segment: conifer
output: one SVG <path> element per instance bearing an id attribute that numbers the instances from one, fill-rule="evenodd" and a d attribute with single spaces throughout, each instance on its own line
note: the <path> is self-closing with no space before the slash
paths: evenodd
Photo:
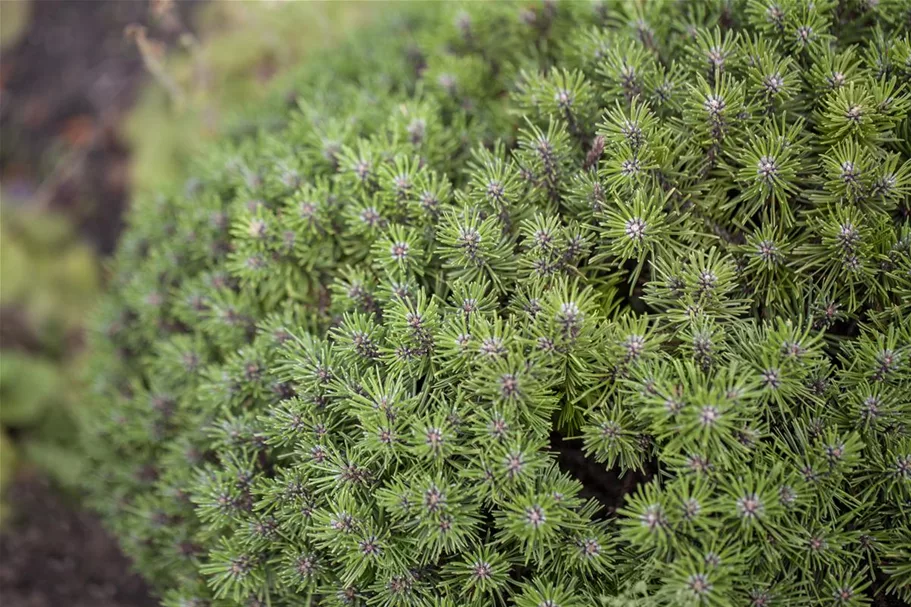
<path id="1" fill-rule="evenodd" d="M 197 163 L 192 183 L 137 202 L 113 266 L 111 294 L 100 312 L 92 350 L 96 402 L 87 420 L 93 502 L 168 605 L 372 606 L 869 605 L 885 596 L 911 602 L 911 4 L 906 0 L 738 0 L 559 2 L 548 1 L 401 6 L 386 23 L 301 68 L 291 108 L 286 95 L 264 110 L 258 131 L 231 133 Z M 603 470 L 614 470 L 629 493 L 619 502 L 601 501 Z M 559 451 L 578 443 L 583 462 L 569 467 Z"/>

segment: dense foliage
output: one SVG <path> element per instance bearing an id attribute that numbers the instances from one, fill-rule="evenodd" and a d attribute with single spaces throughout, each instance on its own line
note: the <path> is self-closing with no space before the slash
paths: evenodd
<path id="1" fill-rule="evenodd" d="M 288 110 L 286 95 L 263 112 L 263 129 L 236 135 L 199 160 L 192 183 L 137 204 L 114 268 L 114 287 L 95 339 L 97 400 L 88 442 L 94 461 L 93 500 L 169 605 L 585 606 L 594 605 L 864 605 L 876 596 L 911 599 L 911 143 L 911 4 L 907 2 L 768 0 L 649 2 L 478 3 L 399 7 L 392 22 L 307 65 Z M 618 504 L 591 478 L 608 467 L 643 480 Z M 577 441 L 588 461 L 561 469 L 553 446 Z"/>
<path id="2" fill-rule="evenodd" d="M 0 356 L 0 526 L 9 510 L 5 490 L 17 474 L 19 466 L 37 466 L 57 483 L 71 488 L 80 486 L 80 448 L 74 430 L 77 426 L 73 409 L 79 402 L 74 395 L 78 386 L 78 357 L 82 350 L 81 330 L 85 320 L 85 309 L 97 300 L 99 289 L 98 261 L 90 246 L 80 241 L 67 221 L 61 217 L 16 204 L 12 195 L 3 200 L 0 212 Z"/>

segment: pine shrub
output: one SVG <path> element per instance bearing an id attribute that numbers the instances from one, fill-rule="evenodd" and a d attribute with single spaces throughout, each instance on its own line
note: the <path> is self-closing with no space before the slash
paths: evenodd
<path id="1" fill-rule="evenodd" d="M 102 309 L 94 342 L 92 415 L 87 420 L 92 499 L 142 571 L 161 590 L 165 606 L 314 605 L 581 607 L 603 605 L 860 605 L 911 600 L 911 390 L 911 4 L 906 0 L 642 0 L 635 2 L 502 2 L 397 6 L 388 22 L 304 66 L 293 93 L 261 109 L 258 128 L 225 134 L 223 144 L 197 159 L 193 181 L 136 204 L 112 271 L 112 292 Z"/>

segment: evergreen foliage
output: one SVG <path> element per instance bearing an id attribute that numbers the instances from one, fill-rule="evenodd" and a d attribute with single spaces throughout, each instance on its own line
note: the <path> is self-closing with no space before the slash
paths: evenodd
<path id="1" fill-rule="evenodd" d="M 137 204 L 114 266 L 113 288 L 94 339 L 96 406 L 88 422 L 94 502 L 170 607 L 210 605 L 550 606 L 631 605 L 866 605 L 878 596 L 911 601 L 911 87 L 911 2 L 851 0 L 749 0 L 490 3 L 399 7 L 392 22 L 309 65 L 299 79 L 295 103 L 257 132 L 237 134 L 199 160 L 194 182 Z M 602 489 L 574 468 L 561 468 L 551 443 L 580 440 L 592 469 L 612 468 L 645 479 L 619 504 L 597 501 Z"/>

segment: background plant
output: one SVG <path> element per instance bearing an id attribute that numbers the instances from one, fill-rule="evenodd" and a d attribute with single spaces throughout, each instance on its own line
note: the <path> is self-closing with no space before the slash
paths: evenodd
<path id="1" fill-rule="evenodd" d="M 37 210 L 5 205 L 0 220 L 0 272 L 3 282 L 0 298 L 3 322 L 0 374 L 0 442 L 3 453 L 3 484 L 12 479 L 17 463 L 27 462 L 38 466 L 60 484 L 71 489 L 80 486 L 80 460 L 75 433 L 76 423 L 73 408 L 79 405 L 78 356 L 85 317 L 84 310 L 95 304 L 99 287 L 97 260 L 94 251 L 76 236 L 66 219 Z"/>

